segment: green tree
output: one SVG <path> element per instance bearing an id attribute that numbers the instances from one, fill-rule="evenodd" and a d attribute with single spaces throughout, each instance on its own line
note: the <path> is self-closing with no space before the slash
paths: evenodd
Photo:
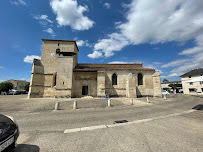
<path id="1" fill-rule="evenodd" d="M 163 90 L 167 91 L 171 91 L 170 90 L 169 88 L 163 88 Z"/>
<path id="2" fill-rule="evenodd" d="M 163 79 L 163 82 L 170 82 L 166 79 Z"/>
<path id="3" fill-rule="evenodd" d="M 29 91 L 29 87 L 30 83 L 26 83 L 24 87 L 24 90 Z"/>
<path id="4" fill-rule="evenodd" d="M 9 82 L 4 82 L 0 83 L 0 93 L 2 91 L 3 92 L 7 92 L 12 89 L 13 89 L 13 84 Z"/>

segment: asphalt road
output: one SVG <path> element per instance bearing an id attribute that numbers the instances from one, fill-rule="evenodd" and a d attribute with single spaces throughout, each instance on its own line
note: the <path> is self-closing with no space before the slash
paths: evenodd
<path id="1" fill-rule="evenodd" d="M 138 107 L 129 105 L 115 106 L 111 108 L 83 108 L 76 110 L 68 110 L 52 111 L 53 107 L 47 109 L 49 103 L 45 102 L 45 104 L 39 108 L 42 110 L 35 110 L 31 107 L 27 109 L 28 103 L 25 110 L 18 107 L 18 110 L 10 108 L 10 110 L 6 111 L 6 105 L 3 101 L 3 97 L 0 98 L 0 106 L 3 105 L 4 107 L 1 113 L 13 116 L 17 121 L 19 125 L 20 131 L 16 152 L 74 152 L 99 152 L 104 151 L 108 152 L 137 151 L 183 151 L 202 151 L 203 147 L 203 111 L 189 111 L 196 105 L 203 104 L 203 97 L 180 95 L 176 98 L 169 101 L 163 101 L 154 99 L 150 104 L 144 104 Z M 100 126 L 101 125 L 112 126 L 110 127 L 97 129 L 93 130 L 93 129 L 64 134 L 64 131 L 77 128 Z M 117 120 L 126 120 L 130 123 L 120 126 L 112 123 Z"/>

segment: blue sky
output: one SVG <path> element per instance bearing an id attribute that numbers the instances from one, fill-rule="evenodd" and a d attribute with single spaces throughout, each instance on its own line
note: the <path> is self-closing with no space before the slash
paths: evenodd
<path id="1" fill-rule="evenodd" d="M 76 40 L 79 47 L 79 63 L 131 63 L 135 61 L 144 63 L 144 67 L 154 68 L 161 71 L 161 79 L 166 78 L 169 80 L 180 80 L 180 75 L 196 68 L 203 68 L 203 0 L 178 0 L 174 1 L 168 0 L 163 1 L 157 0 L 87 0 L 7 0 L 1 0 L 0 5 L 1 14 L 0 17 L 0 54 L 0 81 L 4 81 L 10 79 L 23 79 L 30 80 L 31 74 L 32 62 L 33 58 L 41 58 L 42 39 L 57 39 Z"/>

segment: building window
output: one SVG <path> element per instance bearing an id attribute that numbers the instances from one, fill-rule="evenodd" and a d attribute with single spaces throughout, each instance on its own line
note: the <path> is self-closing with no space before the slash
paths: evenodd
<path id="1" fill-rule="evenodd" d="M 114 73 L 112 76 L 112 85 L 117 85 L 117 75 Z"/>
<path id="2" fill-rule="evenodd" d="M 190 85 L 193 85 L 193 82 L 190 82 Z"/>
<path id="3" fill-rule="evenodd" d="M 189 92 L 196 92 L 196 89 L 194 88 L 189 88 Z"/>
<path id="4" fill-rule="evenodd" d="M 191 78 L 191 76 L 188 77 Z"/>
<path id="5" fill-rule="evenodd" d="M 138 86 L 141 85 L 143 85 L 143 76 L 140 72 L 138 75 Z"/>
<path id="6" fill-rule="evenodd" d="M 56 86 L 57 77 L 57 73 L 55 73 L 53 77 L 53 86 Z"/>
<path id="7" fill-rule="evenodd" d="M 200 81 L 200 85 L 202 85 L 203 83 L 203 81 Z"/>

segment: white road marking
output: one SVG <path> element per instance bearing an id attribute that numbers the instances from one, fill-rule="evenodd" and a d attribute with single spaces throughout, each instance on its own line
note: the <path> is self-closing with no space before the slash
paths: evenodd
<path id="1" fill-rule="evenodd" d="M 97 126 L 85 127 L 81 128 L 81 131 L 93 130 L 98 129 L 107 128 L 106 125 L 99 125 L 101 126 Z"/>
<path id="2" fill-rule="evenodd" d="M 84 131 L 87 131 L 99 129 L 104 129 L 108 128 L 117 127 L 121 126 L 134 124 L 137 123 L 142 123 L 151 121 L 160 119 L 164 119 L 165 118 L 177 116 L 193 112 L 193 111 L 197 111 L 195 110 L 190 110 L 186 111 L 183 111 L 185 112 L 171 114 L 163 116 L 157 117 L 146 119 L 138 120 L 130 122 L 118 124 L 105 125 L 93 126 L 80 128 L 68 129 L 65 130 L 64 133 L 72 133 Z"/>
<path id="3" fill-rule="evenodd" d="M 77 128 L 73 129 L 67 129 L 63 132 L 66 133 L 72 133 L 81 131 L 81 129 L 80 128 Z"/>

